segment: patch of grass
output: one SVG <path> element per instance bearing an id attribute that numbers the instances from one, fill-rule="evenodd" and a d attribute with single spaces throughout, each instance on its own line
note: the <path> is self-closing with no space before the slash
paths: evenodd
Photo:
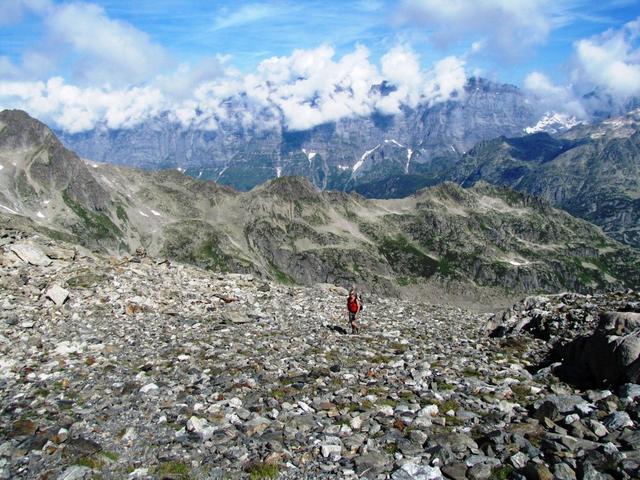
<path id="1" fill-rule="evenodd" d="M 388 406 L 395 408 L 397 407 L 397 401 L 394 400 L 390 398 L 384 398 L 386 399 L 381 399 L 378 403 L 379 405 Z"/>
<path id="2" fill-rule="evenodd" d="M 427 255 L 415 246 L 409 242 L 407 238 L 400 234 L 395 237 L 385 237 L 378 246 L 379 253 L 384 256 L 394 270 L 400 273 L 408 275 L 416 275 L 427 279 L 436 273 L 438 266 L 438 262 Z"/>
<path id="3" fill-rule="evenodd" d="M 292 393 L 292 388 L 288 388 L 284 387 L 286 388 L 275 388 L 271 390 L 271 395 L 274 399 L 278 400 L 282 400 Z"/>
<path id="4" fill-rule="evenodd" d="M 492 471 L 491 479 L 496 480 L 508 480 L 515 471 L 515 469 L 510 465 L 501 465 L 503 466 L 495 467 Z"/>
<path id="5" fill-rule="evenodd" d="M 528 398 L 531 394 L 531 388 L 524 384 L 517 384 L 509 386 L 514 394 L 513 398 L 516 402 L 522 405 L 525 405 L 529 403 Z"/>
<path id="6" fill-rule="evenodd" d="M 247 473 L 249 473 L 250 480 L 270 479 L 274 479 L 278 477 L 280 469 L 278 465 L 269 463 L 260 462 L 251 464 L 247 469 Z"/>
<path id="7" fill-rule="evenodd" d="M 367 399 L 363 400 L 361 405 L 364 410 L 369 410 L 373 409 L 374 405 L 375 404 L 371 401 Z"/>
<path id="8" fill-rule="evenodd" d="M 455 389 L 455 385 L 447 383 L 448 382 L 438 382 L 438 389 L 443 390 L 453 390 Z"/>
<path id="9" fill-rule="evenodd" d="M 455 411 L 459 409 L 459 405 L 455 400 L 451 399 L 447 399 L 439 405 L 439 409 L 442 413 L 446 413 L 446 412 L 451 410 Z"/>
<path id="10" fill-rule="evenodd" d="M 284 272 L 277 267 L 273 262 L 269 261 L 269 266 L 272 273 L 276 281 L 282 284 L 287 285 L 295 285 L 296 283 L 294 279 Z"/>
<path id="11" fill-rule="evenodd" d="M 102 454 L 104 456 L 110 460 L 113 461 L 117 461 L 119 458 L 119 454 L 115 452 L 111 451 L 103 451 Z"/>
<path id="12" fill-rule="evenodd" d="M 49 395 L 50 391 L 48 389 L 44 388 L 39 388 L 34 392 L 35 396 L 45 397 Z"/>
<path id="13" fill-rule="evenodd" d="M 379 354 L 370 359 L 371 363 L 378 363 L 376 364 L 384 363 L 388 363 L 391 359 L 392 358 L 386 355 Z"/>
<path id="14" fill-rule="evenodd" d="M 477 370 L 468 367 L 464 369 L 463 369 L 461 373 L 464 377 L 479 377 L 480 375 Z"/>
<path id="15" fill-rule="evenodd" d="M 108 216 L 100 212 L 95 212 L 87 209 L 81 204 L 72 199 L 67 188 L 62 193 L 62 198 L 65 203 L 84 223 L 86 227 L 90 230 L 97 240 L 106 239 L 112 239 L 114 240 L 123 236 L 122 232 L 111 220 Z M 85 231 L 74 231 L 75 234 L 81 235 Z M 77 227 L 75 230 L 79 230 Z"/>
<path id="16" fill-rule="evenodd" d="M 96 456 L 88 456 L 82 457 L 76 459 L 73 463 L 76 465 L 87 467 L 92 469 L 97 470 L 101 469 L 104 465 L 104 460 Z"/>
<path id="17" fill-rule="evenodd" d="M 116 215 L 122 222 L 127 223 L 129 220 L 128 216 L 125 210 L 122 205 L 118 204 L 116 208 Z"/>
<path id="18" fill-rule="evenodd" d="M 187 480 L 191 478 L 191 471 L 190 467 L 186 464 L 182 462 L 176 461 L 169 461 L 160 464 L 157 468 L 155 472 L 156 475 L 162 478 L 164 476 L 170 476 L 173 478 L 178 478 L 182 480 Z"/>

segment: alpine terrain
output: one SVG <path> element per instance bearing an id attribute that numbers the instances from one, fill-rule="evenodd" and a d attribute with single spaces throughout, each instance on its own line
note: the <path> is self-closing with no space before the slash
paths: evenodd
<path id="1" fill-rule="evenodd" d="M 443 176 L 467 187 L 480 179 L 498 185 L 502 185 L 546 199 L 556 206 L 598 225 L 609 235 L 636 248 L 640 247 L 640 110 L 634 110 L 623 116 L 614 118 L 592 125 L 579 125 L 559 135 L 551 136 L 546 133 L 537 133 L 523 137 L 511 138 L 502 137 L 479 144 L 468 152 L 456 166 L 453 174 Z"/>
<path id="2" fill-rule="evenodd" d="M 496 293 L 573 290 L 585 292 L 637 286 L 640 278 L 639 253 L 604 236 L 596 227 L 553 208 L 544 201 L 483 183 L 467 190 L 448 182 L 403 199 L 368 200 L 358 195 L 319 190 L 307 180 L 299 177 L 281 177 L 243 194 L 209 181 L 195 180 L 175 170 L 151 172 L 82 160 L 61 145 L 52 132 L 43 124 L 18 111 L 0 112 L 1 210 L 17 218 L 29 217 L 42 232 L 109 252 L 131 252 L 142 246 L 148 253 L 225 271 L 250 273 L 291 283 L 331 282 L 365 284 L 373 291 L 416 293 L 429 284 L 434 290 L 471 293 L 479 289 Z"/>

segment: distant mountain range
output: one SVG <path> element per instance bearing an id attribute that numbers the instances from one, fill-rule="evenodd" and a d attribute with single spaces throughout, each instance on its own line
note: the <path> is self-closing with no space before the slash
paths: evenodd
<path id="1" fill-rule="evenodd" d="M 389 292 L 434 287 L 469 293 L 479 288 L 513 292 L 572 290 L 589 291 L 640 286 L 640 253 L 603 235 L 597 227 L 553 208 L 543 200 L 482 183 L 466 190 L 453 183 L 445 183 L 402 199 L 368 200 L 359 195 L 330 191 L 324 192 L 302 177 L 280 177 L 243 194 L 210 181 L 196 180 L 173 169 L 154 172 L 82 160 L 63 146 L 49 128 L 20 111 L 0 111 L 0 221 L 109 252 L 131 252 L 142 245 L 151 254 L 207 266 L 217 270 L 254 273 L 289 283 L 331 282 L 367 284 L 368 289 Z M 403 148 L 389 142 L 378 149 Z"/>
<path id="2" fill-rule="evenodd" d="M 640 108 L 627 114 L 592 125 L 579 125 L 555 137 L 542 133 L 516 138 L 500 138 L 478 144 L 453 167 L 441 180 L 453 180 L 464 186 L 469 186 L 480 180 L 508 187 L 544 198 L 574 215 L 601 226 L 606 233 L 624 243 L 640 248 Z"/>
<path id="3" fill-rule="evenodd" d="M 499 84 L 480 78 L 471 78 L 466 84 L 464 94 L 450 101 L 404 109 L 401 114 L 393 116 L 376 115 L 346 119 L 304 131 L 289 131 L 280 126 L 247 127 L 241 120 L 243 107 L 229 108 L 232 118 L 220 122 L 218 130 L 208 131 L 185 127 L 171 120 L 167 114 L 129 129 L 113 130 L 100 126 L 91 131 L 75 134 L 57 132 L 64 144 L 84 158 L 147 169 L 178 168 L 195 178 L 212 179 L 240 190 L 247 190 L 267 180 L 288 175 L 304 175 L 321 189 L 354 190 L 392 175 L 419 172 L 437 160 L 460 156 L 480 141 L 498 137 L 521 135 L 527 127 L 535 127 L 540 119 L 534 107 L 523 93 L 515 86 Z M 375 87 L 384 95 L 390 89 L 383 84 Z"/>

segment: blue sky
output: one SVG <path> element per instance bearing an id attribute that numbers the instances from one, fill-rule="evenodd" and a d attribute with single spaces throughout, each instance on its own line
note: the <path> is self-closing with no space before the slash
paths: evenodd
<path id="1" fill-rule="evenodd" d="M 574 100 L 582 89 L 602 89 L 620 97 L 638 94 L 632 86 L 640 72 L 639 28 L 640 0 L 595 1 L 591 0 L 468 0 L 244 1 L 113 0 L 89 2 L 66 2 L 51 0 L 0 0 L 0 107 L 17 106 L 29 107 L 67 128 L 81 131 L 102 120 L 121 127 L 168 107 L 192 122 L 196 104 L 207 103 L 210 116 L 222 115 L 219 106 L 208 105 L 217 99 L 251 89 L 252 98 L 275 107 L 286 117 L 296 115 L 305 120 L 288 122 L 301 128 L 331 118 L 366 113 L 367 108 L 393 110 L 401 103 L 447 100 L 448 96 L 435 92 L 454 89 L 461 76 L 480 75 L 497 81 L 510 82 L 543 95 L 560 97 L 571 106 L 569 113 L 585 114 Z M 344 76 L 341 86 L 360 81 L 363 69 L 371 74 L 371 84 L 393 76 L 404 91 L 395 104 L 378 105 L 375 99 L 336 98 L 337 85 L 325 91 L 321 84 L 332 82 L 312 69 L 314 62 L 332 74 Z M 301 109 L 308 101 L 307 94 L 327 99 L 327 108 L 319 113 Z M 287 103 L 294 85 L 301 102 L 293 105 Z M 122 110 L 114 114 L 108 95 Z M 160 105 L 140 104 L 139 96 Z M 84 119 L 73 124 L 68 119 L 79 115 Z M 333 103 L 344 100 L 350 103 L 345 107 Z M 275 82 L 283 82 L 280 89 L 271 88 Z M 420 83 L 407 78 L 419 75 Z M 270 90 L 265 96 L 262 92 L 266 84 Z M 38 81 L 47 85 L 38 91 Z M 406 64 L 405 78 L 400 74 Z"/>

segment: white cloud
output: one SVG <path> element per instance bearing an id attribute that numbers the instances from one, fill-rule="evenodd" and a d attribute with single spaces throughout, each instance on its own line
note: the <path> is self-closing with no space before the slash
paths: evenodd
<path id="1" fill-rule="evenodd" d="M 549 0 L 487 0 L 479 1 L 457 0 L 402 0 L 398 19 L 402 22 L 423 25 L 429 29 L 436 44 L 447 45 L 468 37 L 476 41 L 478 46 L 485 44 L 489 47 L 486 51 L 492 51 L 501 56 L 517 57 L 524 54 L 527 47 L 542 43 L 546 40 L 554 24 L 553 3 Z"/>
<path id="2" fill-rule="evenodd" d="M 281 12 L 280 8 L 267 4 L 254 3 L 245 5 L 233 12 L 220 15 L 218 17 L 214 23 L 213 28 L 215 30 L 237 27 L 268 18 L 278 14 Z"/>
<path id="3" fill-rule="evenodd" d="M 464 62 L 455 57 L 448 57 L 436 63 L 433 69 L 428 71 L 422 71 L 418 57 L 412 50 L 405 46 L 398 46 L 386 53 L 381 60 L 383 77 L 391 83 L 397 89 L 387 95 L 380 98 L 376 105 L 378 110 L 386 114 L 398 114 L 402 105 L 414 107 L 421 103 L 431 104 L 446 101 L 452 98 L 455 92 L 461 95 L 466 81 Z"/>
<path id="4" fill-rule="evenodd" d="M 167 65 L 168 57 L 163 48 L 151 41 L 147 34 L 122 21 L 110 19 L 106 14 L 103 8 L 93 4 L 83 3 L 70 3 L 55 7 L 45 19 L 45 23 L 54 41 L 69 44 L 80 58 L 76 74 L 79 79 L 102 83 L 107 82 L 119 84 L 130 84 L 147 80 Z"/>
<path id="5" fill-rule="evenodd" d="M 628 23 L 618 30 L 610 30 L 600 35 L 591 38 L 578 41 L 575 45 L 575 67 L 572 73 L 572 80 L 584 89 L 595 88 L 601 88 L 615 98 L 626 99 L 640 94 L 640 47 L 635 46 L 640 36 L 640 19 Z"/>
<path id="6" fill-rule="evenodd" d="M 569 114 L 581 118 L 587 118 L 599 110 L 611 113 L 621 113 L 626 108 L 627 102 L 640 95 L 640 47 L 636 46 L 640 37 L 640 19 L 624 25 L 621 29 L 608 31 L 600 35 L 577 41 L 574 45 L 574 56 L 570 66 L 570 84 L 563 86 L 554 85 L 549 78 L 539 72 L 530 73 L 525 80 L 524 87 L 534 95 L 545 109 Z"/>
<path id="7" fill-rule="evenodd" d="M 524 85 L 525 90 L 534 95 L 537 100 L 536 103 L 542 111 L 552 111 L 564 113 L 582 119 L 588 118 L 588 114 L 579 96 L 573 90 L 570 86 L 556 86 L 545 74 L 538 72 L 533 72 L 525 78 Z"/>
<path id="8" fill-rule="evenodd" d="M 6 107 L 25 108 L 33 115 L 46 121 L 51 120 L 58 126 L 72 133 L 91 129 L 99 122 L 105 122 L 109 128 L 127 128 L 161 113 L 168 105 L 163 96 L 158 90 L 138 87 L 122 90 L 111 90 L 103 88 L 83 88 L 66 84 L 61 77 L 55 77 L 45 82 L 0 82 L 0 98 Z"/>
<path id="9" fill-rule="evenodd" d="M 196 66 L 182 65 L 172 74 L 159 75 L 145 86 L 116 88 L 109 86 L 81 88 L 56 77 L 45 82 L 0 81 L 0 105 L 27 109 L 30 113 L 71 132 L 87 130 L 102 122 L 111 128 L 128 128 L 165 111 L 181 123 L 205 129 L 216 129 L 222 124 L 232 123 L 247 128 L 272 128 L 279 125 L 291 130 L 302 130 L 346 118 L 369 115 L 375 111 L 398 113 L 402 105 L 414 107 L 421 103 L 432 103 L 446 101 L 461 93 L 466 80 L 464 62 L 454 57 L 445 58 L 427 70 L 422 70 L 418 56 L 407 46 L 397 46 L 383 56 L 379 67 L 370 61 L 368 50 L 361 46 L 337 59 L 332 47 L 324 45 L 312 50 L 296 50 L 290 56 L 274 57 L 263 61 L 254 73 L 243 76 L 227 64 L 224 58 L 212 58 Z M 396 89 L 384 96 L 371 87 L 386 81 Z"/>

